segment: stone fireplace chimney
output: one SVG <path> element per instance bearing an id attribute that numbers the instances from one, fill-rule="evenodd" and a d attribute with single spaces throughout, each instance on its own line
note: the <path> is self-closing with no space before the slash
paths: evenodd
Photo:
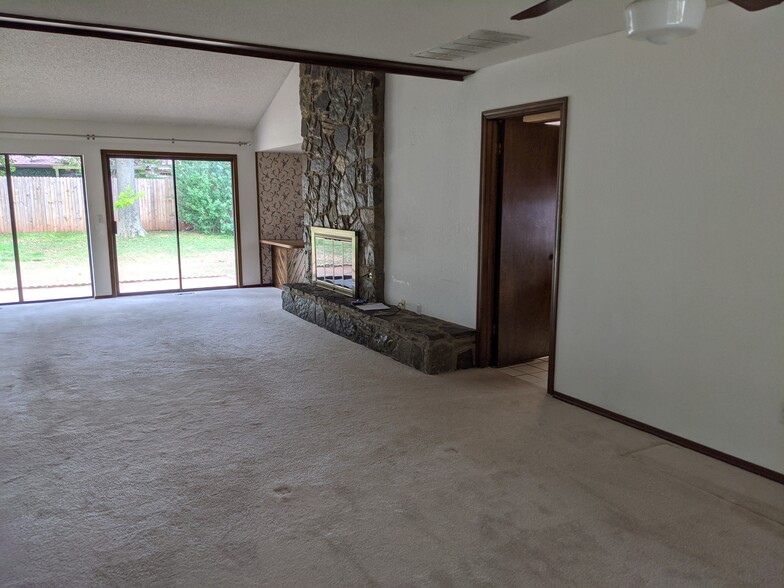
<path id="1" fill-rule="evenodd" d="M 369 301 L 382 301 L 384 289 L 383 137 L 384 115 L 384 74 L 312 65 L 300 65 L 300 103 L 302 115 L 303 150 L 305 154 L 303 174 L 304 222 L 304 240 L 307 254 L 310 259 L 310 226 L 356 231 L 358 235 L 357 276 L 357 296 Z"/>

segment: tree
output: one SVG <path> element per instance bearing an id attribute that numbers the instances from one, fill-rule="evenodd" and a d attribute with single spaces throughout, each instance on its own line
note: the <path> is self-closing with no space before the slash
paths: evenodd
<path id="1" fill-rule="evenodd" d="M 232 235 L 234 231 L 233 206 L 233 193 L 231 163 L 224 161 L 177 160 L 176 165 L 176 177 L 179 220 L 189 224 L 199 233 Z"/>
<path id="2" fill-rule="evenodd" d="M 52 165 L 52 168 L 55 172 L 56 177 L 64 176 L 77 177 L 81 177 L 82 173 L 82 165 L 81 158 L 77 156 L 59 156 L 59 164 Z"/>
<path id="3" fill-rule="evenodd" d="M 0 158 L 0 177 L 5 177 L 6 175 L 5 162 L 4 158 Z M 12 164 L 14 163 L 10 162 L 10 169 L 9 171 L 12 176 L 15 175 L 16 167 Z"/>
<path id="4" fill-rule="evenodd" d="M 135 159 L 123 158 L 116 158 L 117 189 L 118 196 L 115 206 L 118 216 L 118 227 L 117 234 L 122 237 L 132 238 L 139 237 L 144 237 L 148 234 L 142 226 L 139 201 L 142 194 L 135 191 Z"/>

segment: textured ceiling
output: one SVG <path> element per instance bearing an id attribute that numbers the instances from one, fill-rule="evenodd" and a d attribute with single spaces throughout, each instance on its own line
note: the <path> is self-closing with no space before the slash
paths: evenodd
<path id="1" fill-rule="evenodd" d="M 20 15 L 140 28 L 190 35 L 462 69 L 477 69 L 619 31 L 624 27 L 624 8 L 631 0 L 576 0 L 543 17 L 527 21 L 513 21 L 509 18 L 540 0 L 133 0 L 67 0 L 0 0 L 0 12 Z M 0 116 L 22 116 L 98 120 L 139 121 L 254 127 L 292 66 L 287 63 L 122 42 L 0 29 Z M 412 57 L 411 53 L 450 42 L 480 28 L 531 36 L 529 40 L 459 61 L 443 62 Z M 726 0 L 708 0 L 710 6 Z"/>
<path id="2" fill-rule="evenodd" d="M 469 69 L 475 69 L 611 33 L 625 28 L 624 8 L 632 0 L 576 0 L 543 17 L 526 21 L 510 21 L 511 16 L 539 2 L 539 0 L 186 0 L 72 0 L 56 2 L 49 0 L 0 0 L 0 12 L 104 24 L 121 25 L 162 31 L 286 47 Z M 488 29 L 530 36 L 530 40 L 467 59 L 450 63 L 414 58 L 411 53 L 452 41 L 478 29 Z"/>
<path id="3" fill-rule="evenodd" d="M 138 44 L 42 33 L 0 29 L 0 116 L 181 124 L 196 124 L 248 128 L 254 128 L 292 67 L 290 63 Z"/>

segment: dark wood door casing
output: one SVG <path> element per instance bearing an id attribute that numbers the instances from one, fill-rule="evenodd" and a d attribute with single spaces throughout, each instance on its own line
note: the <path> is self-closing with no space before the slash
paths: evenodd
<path id="1" fill-rule="evenodd" d="M 553 254 L 550 317 L 549 372 L 548 393 L 553 393 L 553 379 L 556 360 L 555 355 L 557 315 L 557 300 L 558 296 L 563 185 L 567 128 L 568 97 L 486 111 L 482 115 L 482 144 L 480 182 L 479 249 L 476 358 L 478 367 L 486 367 L 490 365 L 493 353 L 494 329 L 499 242 L 500 180 L 502 144 L 501 128 L 504 119 L 555 111 L 559 112 L 561 121 L 558 148 L 558 156 L 556 206 L 556 217 Z"/>
<path id="2" fill-rule="evenodd" d="M 538 123 L 525 123 L 522 116 L 504 120 L 500 204 L 496 316 L 497 344 L 495 362 L 498 367 L 517 364 L 549 354 L 552 275 L 556 215 L 559 127 Z"/>

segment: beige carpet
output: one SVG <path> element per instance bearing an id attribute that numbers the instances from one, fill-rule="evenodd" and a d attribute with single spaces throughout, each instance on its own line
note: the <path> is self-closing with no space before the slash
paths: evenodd
<path id="1" fill-rule="evenodd" d="M 544 396 L 537 388 L 494 370 L 475 370 L 438 377 L 424 375 L 282 312 L 277 289 L 252 289 L 0 307 L 0 484 L 0 584 L 7 586 L 147 586 L 538 585 L 781 586 L 784 573 L 784 488 L 773 483 Z"/>

